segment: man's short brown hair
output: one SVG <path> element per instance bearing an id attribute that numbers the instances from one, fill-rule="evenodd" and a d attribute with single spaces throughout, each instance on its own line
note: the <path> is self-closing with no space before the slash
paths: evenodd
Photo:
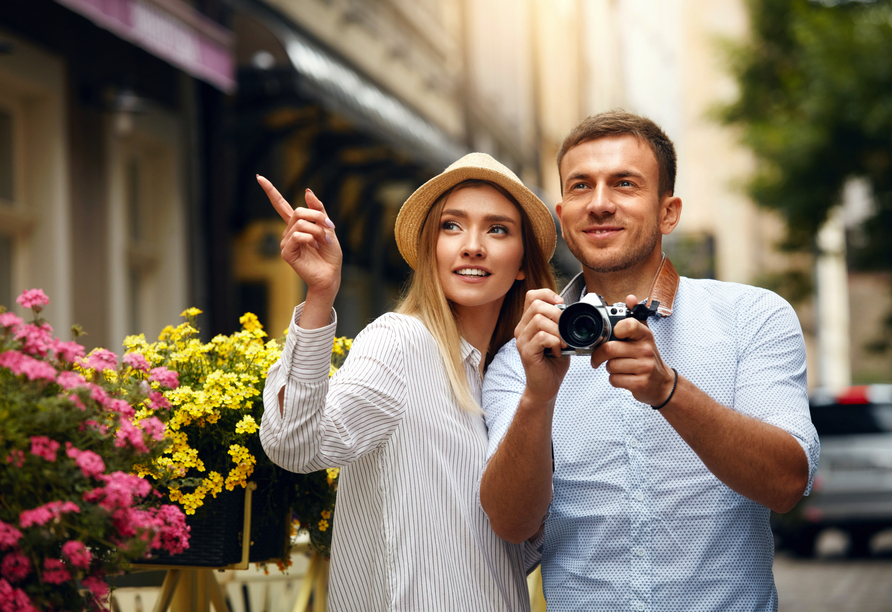
<path id="1" fill-rule="evenodd" d="M 657 159 L 659 171 L 659 197 L 674 195 L 674 189 L 677 165 L 676 153 L 672 142 L 659 126 L 649 119 L 623 110 L 611 110 L 587 118 L 574 128 L 564 140 L 557 154 L 557 162 L 559 173 L 563 157 L 572 148 L 584 142 L 605 137 L 630 134 L 648 143 Z M 563 191 L 563 182 L 560 187 Z"/>

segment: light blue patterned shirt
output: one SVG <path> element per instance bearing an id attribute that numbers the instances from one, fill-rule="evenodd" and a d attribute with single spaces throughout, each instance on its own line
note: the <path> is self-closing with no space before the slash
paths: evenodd
<path id="1" fill-rule="evenodd" d="M 768 509 L 736 493 L 717 479 L 659 413 L 634 399 L 629 391 L 610 386 L 604 366 L 593 371 L 588 357 L 574 356 L 557 398 L 553 423 L 554 497 L 546 523 L 542 563 L 543 585 L 549 611 L 687 612 L 774 611 L 779 605 L 772 570 L 774 549 Z M 799 321 L 788 303 L 770 291 L 738 284 L 681 278 L 672 316 L 648 320 L 663 360 L 720 404 L 786 430 L 803 446 L 809 462 L 809 491 L 817 468 L 820 445 L 808 411 L 805 348 Z M 483 402 L 489 434 L 488 458 L 492 456 L 511 423 L 526 380 L 514 340 L 500 350 L 484 378 Z M 566 302 L 577 300 L 584 286 L 580 275 L 565 290 Z"/>

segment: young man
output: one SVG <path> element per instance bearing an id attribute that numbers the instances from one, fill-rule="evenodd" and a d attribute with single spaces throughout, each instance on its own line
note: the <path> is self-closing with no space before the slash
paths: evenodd
<path id="1" fill-rule="evenodd" d="M 559 296 L 548 290 L 530 291 L 515 340 L 498 353 L 485 378 L 483 399 L 490 439 L 487 466 L 481 482 L 481 503 L 496 533 L 513 543 L 528 540 L 544 525 L 542 572 L 549 612 L 565 610 L 667 611 L 777 610 L 777 595 L 772 575 L 773 544 L 768 510 L 787 511 L 811 488 L 820 446 L 808 412 L 804 343 L 797 317 L 789 304 L 773 293 L 745 285 L 681 278 L 662 255 L 661 240 L 677 226 L 683 203 L 674 194 L 676 159 L 672 143 L 653 121 L 617 110 L 586 119 L 567 137 L 558 155 L 563 201 L 556 207 L 564 239 L 584 269 Z M 642 322 L 630 317 L 613 326 L 618 341 L 603 342 L 590 356 L 560 357 L 559 304 L 574 303 L 587 293 L 600 294 L 608 305 L 623 301 L 629 308 L 656 296 L 660 313 Z"/>

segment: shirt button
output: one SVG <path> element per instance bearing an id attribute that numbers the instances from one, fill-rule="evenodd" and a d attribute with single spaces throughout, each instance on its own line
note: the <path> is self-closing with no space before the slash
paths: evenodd
<path id="1" fill-rule="evenodd" d="M 638 446 L 638 442 L 637 439 L 633 438 L 632 437 L 629 441 L 629 443 L 630 447 L 635 448 L 639 447 Z"/>
<path id="2" fill-rule="evenodd" d="M 635 610 L 639 612 L 643 612 L 644 611 L 646 607 L 644 603 L 642 602 L 636 602 L 633 606 L 633 610 Z"/>
<path id="3" fill-rule="evenodd" d="M 642 558 L 645 554 L 645 549 L 641 547 L 637 547 L 633 549 L 634 554 Z"/>
<path id="4" fill-rule="evenodd" d="M 639 502 L 644 500 L 644 494 L 640 492 L 639 492 L 635 494 L 634 493 L 634 498 Z"/>

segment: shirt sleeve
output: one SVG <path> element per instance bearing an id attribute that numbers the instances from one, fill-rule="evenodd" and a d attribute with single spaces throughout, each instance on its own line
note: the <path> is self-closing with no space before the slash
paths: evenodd
<path id="1" fill-rule="evenodd" d="M 269 370 L 264 391 L 264 411 L 260 431 L 262 447 L 273 462 L 290 471 L 307 473 L 321 469 L 349 464 L 386 442 L 402 418 L 406 401 L 406 386 L 398 337 L 385 317 L 374 322 L 358 335 L 343 366 L 329 379 L 331 353 L 336 329 L 336 314 L 333 310 L 329 325 L 315 330 L 304 330 L 297 325 L 303 305 L 296 307 L 281 358 Z M 279 411 L 278 394 L 284 386 L 283 411 Z"/>
<path id="2" fill-rule="evenodd" d="M 809 464 L 809 479 L 804 494 L 809 495 L 817 469 L 820 451 L 820 443 L 810 416 L 807 385 L 805 343 L 798 318 L 790 305 L 778 295 L 767 291 L 761 291 L 755 301 L 744 311 L 738 310 L 737 326 L 741 340 L 735 392 L 735 409 L 780 428 L 791 434 L 803 448 Z"/>
<path id="3" fill-rule="evenodd" d="M 484 379 L 482 395 L 484 416 L 488 432 L 488 442 L 486 458 L 488 464 L 511 425 L 526 384 L 525 374 L 516 346 L 516 342 L 513 338 L 501 348 L 488 368 Z"/>

